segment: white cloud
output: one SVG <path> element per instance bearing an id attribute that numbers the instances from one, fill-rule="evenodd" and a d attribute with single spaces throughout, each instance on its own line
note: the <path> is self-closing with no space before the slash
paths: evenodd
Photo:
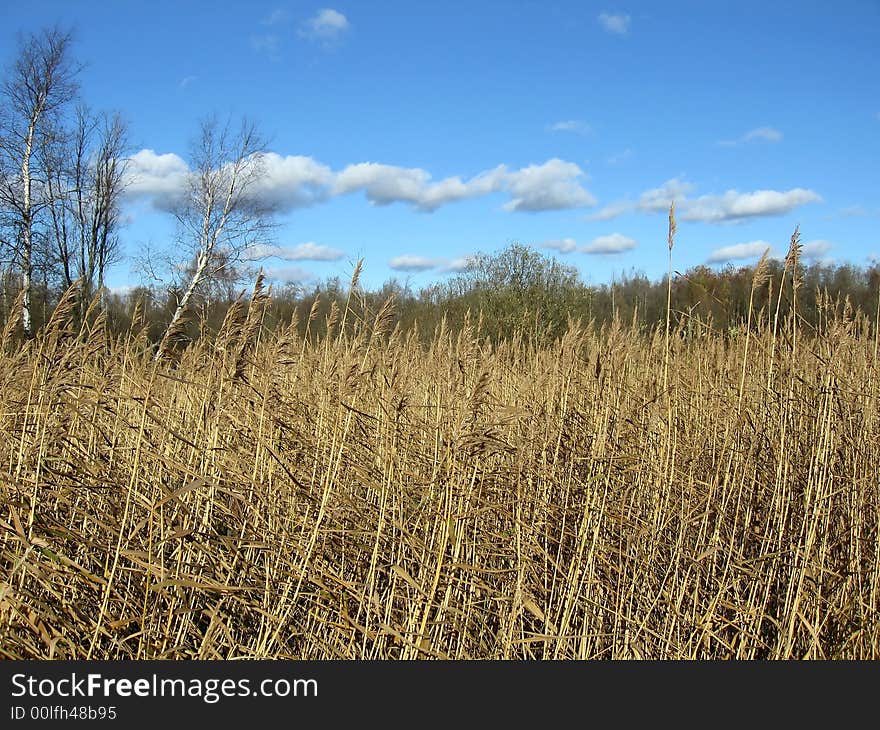
<path id="1" fill-rule="evenodd" d="M 583 135 L 588 134 L 591 130 L 590 126 L 579 120 L 566 120 L 564 121 L 560 121 L 550 125 L 549 130 L 555 132 L 569 132 Z"/>
<path id="2" fill-rule="evenodd" d="M 158 154 L 151 149 L 143 149 L 128 158 L 126 172 L 126 195 L 132 198 L 147 198 L 152 199 L 154 206 L 161 209 L 168 209 L 178 200 L 185 188 L 189 169 L 185 161 L 174 153 Z"/>
<path id="3" fill-rule="evenodd" d="M 540 165 L 531 165 L 514 172 L 508 173 L 505 179 L 505 187 L 514 199 L 502 206 L 505 211 L 526 211 L 531 212 L 593 206 L 596 202 L 595 198 L 577 182 L 577 178 L 585 175 L 578 165 L 555 158 Z"/>
<path id="4" fill-rule="evenodd" d="M 674 177 L 660 186 L 649 190 L 642 194 L 636 202 L 624 200 L 612 203 L 588 218 L 592 220 L 607 221 L 629 212 L 654 213 L 666 213 L 674 200 L 679 220 L 715 223 L 743 220 L 747 218 L 785 214 L 802 205 L 823 202 L 822 196 L 812 190 L 796 188 L 787 191 L 761 190 L 750 192 L 742 192 L 732 189 L 720 195 L 705 195 L 692 199 L 687 197 L 694 189 L 693 185 Z"/>
<path id="5" fill-rule="evenodd" d="M 635 208 L 642 212 L 667 212 L 672 202 L 683 200 L 695 188 L 692 184 L 677 178 L 672 178 L 656 188 L 650 189 L 641 195 Z"/>
<path id="6" fill-rule="evenodd" d="M 678 178 L 672 178 L 658 187 L 647 190 L 634 202 L 624 200 L 609 204 L 595 214 L 588 217 L 590 220 L 607 221 L 629 212 L 655 213 L 668 211 L 672 202 L 676 200 L 676 205 L 692 191 L 695 186 Z"/>
<path id="7" fill-rule="evenodd" d="M 783 134 L 777 130 L 771 127 L 761 127 L 750 131 L 743 137 L 744 141 L 748 141 L 763 140 L 773 142 L 778 142 L 783 140 Z"/>
<path id="8" fill-rule="evenodd" d="M 280 212 L 311 206 L 335 196 L 362 191 L 373 205 L 387 205 L 398 202 L 407 203 L 420 211 L 431 212 L 446 204 L 505 191 L 513 198 L 502 207 L 509 211 L 533 211 L 555 210 L 593 205 L 596 200 L 577 180 L 585 174 L 578 165 L 553 158 L 544 163 L 509 172 L 504 164 L 482 172 L 467 180 L 455 176 L 433 181 L 429 172 L 420 168 L 407 168 L 371 162 L 353 164 L 337 172 L 308 156 L 284 156 L 271 152 L 263 155 L 263 173 L 249 193 Z M 156 206 L 167 209 L 185 188 L 188 171 L 186 163 L 175 154 L 157 155 L 153 150 L 142 150 L 130 158 L 129 194 L 134 197 L 152 197 Z"/>
<path id="9" fill-rule="evenodd" d="M 592 255 L 603 254 L 618 254 L 636 248 L 636 241 L 619 233 L 614 233 L 609 235 L 595 237 L 591 243 L 579 246 L 574 239 L 568 238 L 557 240 L 549 240 L 539 244 L 543 248 L 555 250 L 563 254 L 567 254 L 576 251 Z"/>
<path id="10" fill-rule="evenodd" d="M 754 217 L 788 214 L 795 208 L 809 203 L 822 202 L 822 197 L 813 191 L 801 188 L 795 188 L 789 191 L 761 190 L 748 193 L 741 193 L 736 190 L 730 190 L 722 195 L 705 195 L 690 201 L 682 201 L 681 207 L 676 201 L 677 211 L 680 211 L 680 219 L 689 221 L 712 222 L 734 221 Z"/>
<path id="11" fill-rule="evenodd" d="M 598 17 L 600 23 L 607 32 L 618 34 L 627 34 L 631 21 L 631 16 L 624 14 L 610 14 L 606 12 L 602 12 Z"/>
<path id="12" fill-rule="evenodd" d="M 437 183 L 427 186 L 418 207 L 431 211 L 447 203 L 459 200 L 488 194 L 499 190 L 503 183 L 505 171 L 504 165 L 482 172 L 464 184 L 458 177 L 447 178 Z"/>
<path id="13" fill-rule="evenodd" d="M 330 169 L 309 157 L 297 156 L 282 157 L 275 153 L 266 153 L 263 157 L 263 174 L 251 190 L 251 194 L 279 210 L 286 210 L 313 205 L 326 199 L 334 176 Z M 169 153 L 160 155 L 149 149 L 144 149 L 128 158 L 128 185 L 125 192 L 132 197 L 152 198 L 155 206 L 162 209 L 168 209 L 178 200 L 186 188 L 189 171 L 187 163 L 175 153 Z"/>
<path id="14" fill-rule="evenodd" d="M 567 254 L 576 250 L 577 246 L 576 242 L 572 237 L 559 240 L 548 240 L 538 245 L 544 248 L 558 251 L 563 254 Z"/>
<path id="15" fill-rule="evenodd" d="M 389 262 L 389 267 L 395 270 L 410 272 L 420 272 L 434 269 L 443 265 L 443 260 L 416 255 L 403 255 L 392 258 Z"/>
<path id="16" fill-rule="evenodd" d="M 179 83 L 178 82 L 178 87 L 180 90 L 184 90 L 197 80 L 198 77 L 194 75 L 190 75 L 181 79 Z"/>
<path id="17" fill-rule="evenodd" d="M 436 270 L 442 273 L 453 273 L 463 271 L 470 267 L 475 260 L 475 256 L 467 255 L 451 259 L 426 257 L 419 255 L 407 254 L 392 258 L 389 262 L 389 267 L 395 270 L 407 272 L 423 272 L 431 270 Z"/>
<path id="18" fill-rule="evenodd" d="M 826 259 L 825 255 L 831 250 L 833 244 L 826 240 L 819 239 L 810 241 L 803 244 L 801 248 L 801 257 L 808 260 L 815 261 L 822 259 Z"/>
<path id="19" fill-rule="evenodd" d="M 275 256 L 277 251 L 279 250 L 279 247 L 260 243 L 251 245 L 243 254 L 242 258 L 247 261 L 255 261 Z"/>
<path id="20" fill-rule="evenodd" d="M 555 210 L 593 205 L 596 199 L 576 181 L 585 174 L 577 165 L 557 159 L 552 159 L 540 165 L 532 165 L 509 173 L 504 165 L 482 172 L 465 182 L 458 176 L 432 182 L 430 173 L 420 168 L 405 168 L 377 163 L 360 163 L 348 166 L 336 176 L 333 192 L 340 195 L 362 190 L 373 205 L 386 205 L 396 202 L 406 202 L 420 210 L 429 212 L 449 203 L 501 191 L 507 192 L 514 198 L 502 207 L 508 211 L 534 211 Z"/>
<path id="21" fill-rule="evenodd" d="M 771 127 L 766 126 L 751 130 L 740 137 L 732 140 L 723 140 L 718 143 L 723 146 L 734 146 L 745 143 L 757 141 L 780 142 L 783 138 L 783 134 L 777 130 Z"/>
<path id="22" fill-rule="evenodd" d="M 334 175 L 330 168 L 306 156 L 282 156 L 270 152 L 263 156 L 264 175 L 255 185 L 253 194 L 258 196 L 265 202 L 279 209 L 286 210 L 311 206 L 326 199 L 329 194 L 329 186 L 333 183 Z"/>
<path id="23" fill-rule="evenodd" d="M 854 205 L 841 209 L 839 212 L 839 216 L 844 218 L 853 217 L 859 217 L 867 215 L 867 211 L 862 205 Z"/>
<path id="24" fill-rule="evenodd" d="M 595 237 L 591 243 L 580 248 L 583 253 L 592 254 L 618 254 L 636 248 L 636 241 L 619 233 L 615 233 L 608 235 Z"/>
<path id="25" fill-rule="evenodd" d="M 292 248 L 283 248 L 279 257 L 290 261 L 304 260 L 321 261 L 334 261 L 339 260 L 344 256 L 344 252 L 324 245 L 315 244 L 314 242 L 307 242 Z"/>
<path id="26" fill-rule="evenodd" d="M 289 261 L 336 261 L 344 257 L 344 252 L 312 242 L 308 242 L 292 247 L 288 247 L 260 244 L 255 244 L 248 249 L 246 259 L 251 260 L 257 260 L 265 258 L 277 258 Z"/>
<path id="27" fill-rule="evenodd" d="M 325 8 L 319 10 L 316 15 L 306 21 L 300 32 L 301 36 L 326 43 L 330 43 L 341 40 L 344 34 L 351 26 L 345 15 L 335 9 Z"/>
<path id="28" fill-rule="evenodd" d="M 717 249 L 712 252 L 708 258 L 708 262 L 715 263 L 754 258 L 760 257 L 767 249 L 771 248 L 770 244 L 762 240 L 752 241 L 752 242 L 729 245 Z"/>
<path id="29" fill-rule="evenodd" d="M 587 217 L 588 220 L 599 221 L 606 221 L 611 220 L 631 211 L 635 206 L 631 202 L 625 201 L 618 201 L 604 207 L 599 211 Z"/>
<path id="30" fill-rule="evenodd" d="M 375 205 L 386 205 L 396 202 L 406 202 L 421 210 L 430 212 L 447 203 L 487 194 L 499 190 L 504 178 L 504 167 L 500 166 L 492 170 L 484 172 L 464 183 L 459 177 L 451 177 L 432 183 L 430 174 L 421 168 L 405 168 L 377 163 L 358 163 L 347 167 L 336 176 L 333 192 L 337 194 L 345 194 L 360 190 L 364 191 L 369 201 Z"/>
<path id="31" fill-rule="evenodd" d="M 477 258 L 472 254 L 452 259 L 442 266 L 440 270 L 444 272 L 461 272 L 466 270 L 472 266 L 476 262 Z"/>
<path id="32" fill-rule="evenodd" d="M 282 283 L 303 283 L 314 279 L 314 275 L 310 272 L 297 266 L 285 266 L 281 267 L 272 267 L 262 270 L 267 279 Z"/>

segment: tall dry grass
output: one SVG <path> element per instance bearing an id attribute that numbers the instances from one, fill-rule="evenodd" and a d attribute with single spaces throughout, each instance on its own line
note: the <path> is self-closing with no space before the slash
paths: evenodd
<path id="1" fill-rule="evenodd" d="M 334 327 L 317 341 L 301 339 L 295 326 L 269 334 L 261 324 L 268 301 L 260 283 L 251 298 L 232 307 L 220 332 L 185 348 L 176 361 L 154 362 L 144 331 L 113 340 L 100 320 L 79 330 L 72 325 L 74 295 L 67 296 L 42 334 L 23 345 L 14 344 L 8 327 L 0 351 L 0 656 L 7 658 L 737 658 L 880 658 L 880 391 L 875 334 L 863 315 L 828 303 L 819 332 L 773 319 L 775 301 L 755 302 L 750 327 L 731 339 L 703 326 L 658 327 L 646 336 L 619 322 L 606 327 L 573 325 L 561 341 L 542 347 L 524 335 L 491 347 L 473 320 L 457 333 L 441 328 L 426 347 L 415 334 L 388 331 L 392 302 L 350 331 L 339 326 L 353 313 L 333 311 Z"/>

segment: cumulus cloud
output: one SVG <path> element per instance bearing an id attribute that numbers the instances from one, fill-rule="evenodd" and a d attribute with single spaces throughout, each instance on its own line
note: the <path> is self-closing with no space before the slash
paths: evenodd
<path id="1" fill-rule="evenodd" d="M 349 165 L 336 176 L 333 192 L 337 194 L 347 194 L 361 189 L 373 205 L 386 205 L 396 202 L 406 202 L 423 211 L 430 212 L 447 203 L 487 194 L 500 189 L 504 179 L 504 167 L 500 166 L 492 170 L 484 172 L 464 183 L 459 177 L 450 177 L 437 182 L 431 182 L 431 175 L 421 168 L 406 168 L 370 162 Z"/>
<path id="2" fill-rule="evenodd" d="M 298 156 L 282 157 L 274 152 L 263 155 L 263 173 L 249 193 L 264 203 L 281 211 L 310 206 L 327 198 L 334 175 L 329 168 L 308 157 Z M 151 198 L 157 208 L 168 209 L 178 202 L 186 188 L 189 171 L 187 163 L 176 154 L 170 153 L 160 155 L 149 149 L 144 149 L 128 158 L 126 194 L 133 198 Z"/>
<path id="3" fill-rule="evenodd" d="M 554 158 L 540 165 L 532 165 L 509 173 L 504 165 L 482 172 L 466 181 L 456 176 L 433 182 L 429 173 L 421 168 L 405 168 L 377 163 L 360 163 L 349 166 L 336 175 L 333 194 L 346 194 L 362 189 L 369 201 L 375 205 L 386 205 L 396 202 L 406 202 L 427 213 L 449 203 L 501 191 L 507 192 L 513 199 L 502 207 L 508 211 L 526 211 L 531 212 L 581 207 L 596 204 L 593 196 L 581 186 L 577 179 L 585 174 L 578 165 Z"/>
<path id="4" fill-rule="evenodd" d="M 279 250 L 279 247 L 266 244 L 253 244 L 244 251 L 242 257 L 246 261 L 255 261 L 275 256 L 277 251 Z"/>
<path id="5" fill-rule="evenodd" d="M 595 237 L 591 243 L 580 248 L 583 253 L 595 255 L 598 254 L 619 254 L 636 248 L 636 241 L 619 233 L 614 233 L 609 235 Z"/>
<path id="6" fill-rule="evenodd" d="M 475 258 L 470 255 L 450 259 L 442 258 L 435 258 L 418 255 L 407 254 L 392 258 L 389 262 L 389 267 L 397 271 L 412 272 L 422 272 L 433 270 L 445 273 L 464 271 L 471 266 Z"/>
<path id="7" fill-rule="evenodd" d="M 797 207 L 810 203 L 822 202 L 821 196 L 809 189 L 795 188 L 789 191 L 761 190 L 748 193 L 741 193 L 736 190 L 730 190 L 722 195 L 705 195 L 690 201 L 682 201 L 681 207 L 676 203 L 681 220 L 707 222 L 720 222 L 740 220 L 753 217 L 780 215 L 788 213 Z"/>
<path id="8" fill-rule="evenodd" d="M 450 260 L 439 269 L 444 272 L 461 272 L 470 268 L 477 261 L 477 257 L 470 255 L 459 257 Z"/>
<path id="9" fill-rule="evenodd" d="M 577 182 L 584 174 L 580 167 L 573 163 L 554 158 L 540 165 L 532 165 L 510 173 L 505 176 L 505 187 L 513 199 L 502 207 L 508 211 L 524 211 L 531 212 L 594 206 L 597 200 Z"/>
<path id="10" fill-rule="evenodd" d="M 548 240 L 538 245 L 544 248 L 555 250 L 563 254 L 567 254 L 576 250 L 577 246 L 576 242 L 572 237 L 559 240 Z"/>
<path id="11" fill-rule="evenodd" d="M 567 254 L 577 251 L 591 255 L 606 254 L 619 254 L 637 247 L 636 241 L 619 233 L 614 233 L 609 235 L 596 237 L 588 244 L 578 246 L 576 241 L 571 238 L 548 240 L 538 244 L 543 248 L 555 250 L 563 254 Z"/>
<path id="12" fill-rule="evenodd" d="M 588 218 L 592 220 L 607 221 L 629 212 L 654 213 L 666 213 L 674 200 L 679 220 L 718 223 L 743 220 L 748 218 L 786 214 L 803 204 L 824 202 L 819 194 L 809 189 L 795 188 L 787 191 L 761 190 L 750 192 L 742 192 L 732 189 L 720 195 L 705 195 L 695 198 L 687 198 L 694 189 L 693 185 L 674 177 L 660 186 L 649 190 L 642 194 L 637 201 L 619 201 L 610 204 Z"/>
<path id="13" fill-rule="evenodd" d="M 678 178 L 672 178 L 658 187 L 650 189 L 641 194 L 637 201 L 620 201 L 609 204 L 595 214 L 589 217 L 592 220 L 607 221 L 629 212 L 655 213 L 667 211 L 674 200 L 677 205 L 693 190 L 693 185 Z"/>
<path id="14" fill-rule="evenodd" d="M 310 272 L 297 266 L 284 266 L 282 267 L 271 267 L 262 271 L 268 280 L 283 283 L 290 283 L 294 284 L 303 283 L 314 279 L 314 275 Z"/>
<path id="15" fill-rule="evenodd" d="M 777 130 L 771 127 L 766 126 L 751 130 L 738 138 L 730 140 L 723 140 L 718 143 L 723 146 L 735 146 L 746 143 L 758 141 L 779 142 L 783 140 L 783 134 Z"/>
<path id="16" fill-rule="evenodd" d="M 264 174 L 254 186 L 253 194 L 268 204 L 278 209 L 285 210 L 311 206 L 326 199 L 329 194 L 329 188 L 335 176 L 330 168 L 306 156 L 282 156 L 270 152 L 263 155 L 263 168 Z"/>
<path id="17" fill-rule="evenodd" d="M 127 158 L 125 194 L 131 198 L 151 199 L 156 208 L 167 209 L 173 206 L 185 188 L 189 169 L 185 161 L 174 153 L 158 154 L 153 149 L 144 149 Z"/>
<path id="18" fill-rule="evenodd" d="M 314 242 L 307 242 L 289 249 L 283 249 L 280 258 L 291 261 L 301 260 L 324 261 L 334 261 L 339 260 L 344 256 L 344 252 L 324 245 L 315 244 Z"/>
<path id="19" fill-rule="evenodd" d="M 429 172 L 420 168 L 407 168 L 372 162 L 352 164 L 337 172 L 310 157 L 289 155 L 285 156 L 270 152 L 263 156 L 263 172 L 249 193 L 280 212 L 315 205 L 333 197 L 362 191 L 371 203 L 378 206 L 405 203 L 423 212 L 431 212 L 446 204 L 505 191 L 512 199 L 503 206 L 505 210 L 531 212 L 581 207 L 596 204 L 593 196 L 581 186 L 579 178 L 586 176 L 578 165 L 557 159 L 511 171 L 503 164 L 466 179 L 456 176 L 435 181 Z M 130 196 L 152 197 L 157 207 L 166 208 L 184 191 L 189 170 L 185 162 L 175 154 L 157 155 L 153 150 L 142 150 L 130 158 Z"/>
<path id="20" fill-rule="evenodd" d="M 418 255 L 401 255 L 391 259 L 388 264 L 391 269 L 408 272 L 420 272 L 430 270 L 437 268 L 443 264 L 443 259 L 430 258 Z"/>
<path id="21" fill-rule="evenodd" d="M 563 120 L 550 125 L 549 130 L 555 132 L 567 132 L 584 135 L 589 133 L 591 130 L 590 126 L 579 120 Z"/>
<path id="22" fill-rule="evenodd" d="M 677 178 L 672 178 L 656 188 L 650 189 L 641 195 L 636 206 L 639 211 L 651 213 L 667 212 L 673 201 L 683 200 L 695 188 L 692 184 Z"/>
<path id="23" fill-rule="evenodd" d="M 334 9 L 325 8 L 319 10 L 317 14 L 303 23 L 300 33 L 302 37 L 326 43 L 339 42 L 351 25 L 344 14 Z"/>
<path id="24" fill-rule="evenodd" d="M 251 260 L 257 260 L 265 258 L 277 258 L 288 261 L 338 261 L 344 256 L 344 252 L 312 242 L 307 242 L 293 247 L 289 247 L 261 244 L 256 244 L 250 247 L 246 253 L 246 259 Z"/>
<path id="25" fill-rule="evenodd" d="M 627 201 L 619 201 L 608 205 L 595 213 L 587 217 L 588 220 L 599 221 L 608 221 L 616 218 L 635 209 L 635 205 L 631 202 Z"/>
<path id="26" fill-rule="evenodd" d="M 762 240 L 758 240 L 750 242 L 735 244 L 718 248 L 713 251 L 707 260 L 710 263 L 715 263 L 754 258 L 760 257 L 767 249 L 771 248 L 770 244 Z"/>
<path id="27" fill-rule="evenodd" d="M 611 14 L 603 11 L 598 17 L 598 21 L 607 32 L 624 35 L 628 32 L 631 21 L 631 16 L 624 14 Z"/>

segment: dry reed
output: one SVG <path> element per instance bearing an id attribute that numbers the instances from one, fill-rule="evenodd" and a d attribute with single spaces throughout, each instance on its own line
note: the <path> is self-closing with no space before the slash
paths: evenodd
<path id="1" fill-rule="evenodd" d="M 457 333 L 443 325 L 426 347 L 411 333 L 389 329 L 391 303 L 352 327 L 332 327 L 353 313 L 333 311 L 326 335 L 318 342 L 300 340 L 294 327 L 264 332 L 265 293 L 259 281 L 249 302 L 234 307 L 218 336 L 187 345 L 175 362 L 154 362 L 142 328 L 116 340 L 99 327 L 77 332 L 63 309 L 34 341 L 0 349 L 0 656 L 7 658 L 581 658 L 880 658 L 880 410 L 876 336 L 861 313 L 838 315 L 832 306 L 821 330 L 792 336 L 798 321 L 779 329 L 775 315 L 750 312 L 745 338 L 660 326 L 647 335 L 622 325 L 575 325 L 554 345 L 541 346 L 526 334 L 491 347 L 473 319 Z"/>

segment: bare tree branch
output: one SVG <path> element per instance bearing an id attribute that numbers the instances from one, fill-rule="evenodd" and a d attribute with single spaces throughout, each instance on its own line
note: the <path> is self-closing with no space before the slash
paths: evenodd
<path id="1" fill-rule="evenodd" d="M 271 210 L 254 194 L 256 185 L 264 173 L 265 142 L 254 123 L 245 119 L 235 128 L 228 122 L 221 127 L 215 118 L 202 122 L 199 137 L 193 148 L 187 190 L 173 212 L 178 223 L 179 241 L 183 250 L 189 253 L 189 266 L 177 268 L 184 274 L 180 283 L 181 294 L 175 311 L 156 353 L 157 360 L 166 353 L 174 337 L 182 331 L 182 321 L 196 292 L 219 280 L 235 278 L 248 250 L 258 243 L 266 243 L 272 233 Z"/>
<path id="2" fill-rule="evenodd" d="M 61 110 L 75 97 L 78 90 L 76 78 L 80 69 L 71 56 L 72 35 L 56 27 L 33 34 L 20 40 L 17 59 L 7 73 L 0 91 L 3 112 L 0 124 L 0 203 L 14 232 L 12 238 L 13 258 L 22 275 L 23 302 L 22 323 L 26 336 L 33 334 L 30 297 L 35 253 L 34 237 L 38 214 L 51 203 L 52 198 L 49 186 L 37 177 L 33 159 L 43 139 L 53 137 L 57 132 Z"/>

